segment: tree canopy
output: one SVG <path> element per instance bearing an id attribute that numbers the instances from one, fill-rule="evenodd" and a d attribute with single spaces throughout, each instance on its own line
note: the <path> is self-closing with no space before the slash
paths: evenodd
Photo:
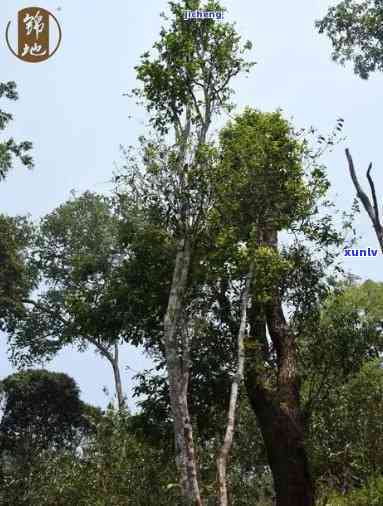
<path id="1" fill-rule="evenodd" d="M 351 61 L 354 66 L 354 72 L 363 79 L 368 79 L 371 73 L 383 70 L 383 35 L 382 31 L 383 7 L 380 1 L 372 0 L 357 1 L 353 0 L 344 0 L 335 6 L 330 7 L 325 17 L 315 23 L 320 33 L 324 33 L 329 37 L 333 47 L 332 59 L 341 64 Z"/>
<path id="2" fill-rule="evenodd" d="M 79 389 L 73 379 L 62 373 L 56 373 L 43 370 L 27 370 L 10 375 L 0 383 L 3 413 L 0 425 L 1 443 L 1 452 L 24 464 L 32 460 L 36 452 L 51 448 L 55 449 L 69 447 L 78 444 L 83 436 L 87 434 L 92 428 L 91 410 L 79 399 Z"/>

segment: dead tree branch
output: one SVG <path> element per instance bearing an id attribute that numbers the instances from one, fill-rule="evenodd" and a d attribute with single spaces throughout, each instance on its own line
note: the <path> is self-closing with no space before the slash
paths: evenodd
<path id="1" fill-rule="evenodd" d="M 363 190 L 357 177 L 352 157 L 349 150 L 347 148 L 345 151 L 348 162 L 350 175 L 357 193 L 357 197 L 359 198 L 369 216 L 374 228 L 381 249 L 383 254 L 383 227 L 380 220 L 378 203 L 376 193 L 375 186 L 370 173 L 372 168 L 372 163 L 370 163 L 367 171 L 367 175 L 372 197 L 372 205 L 369 197 Z"/>

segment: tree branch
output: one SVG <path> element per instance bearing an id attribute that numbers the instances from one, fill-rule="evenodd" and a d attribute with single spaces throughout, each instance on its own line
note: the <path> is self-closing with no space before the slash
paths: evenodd
<path id="1" fill-rule="evenodd" d="M 347 148 L 345 151 L 349 166 L 350 175 L 357 193 L 358 197 L 361 201 L 372 222 L 378 240 L 383 253 L 383 228 L 380 222 L 378 206 L 375 188 L 373 181 L 370 175 L 372 164 L 369 165 L 367 172 L 367 177 L 371 190 L 373 202 L 373 206 L 372 206 L 369 198 L 363 190 L 358 180 L 355 169 L 353 161 L 350 153 Z"/>
<path id="2" fill-rule="evenodd" d="M 375 216 L 369 198 L 365 193 L 362 188 L 358 180 L 354 166 L 353 160 L 350 153 L 347 148 L 345 151 L 349 166 L 350 175 L 357 193 L 358 198 L 362 201 L 363 206 L 369 215 L 373 223 L 375 224 Z"/>
<path id="3" fill-rule="evenodd" d="M 379 212 L 379 211 L 376 194 L 374 183 L 371 176 L 370 177 L 370 172 L 372 168 L 372 163 L 370 163 L 370 164 L 367 171 L 367 178 L 369 182 L 370 187 L 373 200 L 373 204 L 375 216 L 376 223 L 380 223 Z"/>

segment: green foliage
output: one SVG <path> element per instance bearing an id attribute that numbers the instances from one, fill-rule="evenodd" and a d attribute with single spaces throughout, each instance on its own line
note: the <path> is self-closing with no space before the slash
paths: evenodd
<path id="1" fill-rule="evenodd" d="M 325 199 L 329 186 L 325 168 L 319 161 L 324 151 L 316 146 L 312 139 L 316 134 L 315 129 L 297 131 L 283 116 L 281 111 L 266 113 L 248 108 L 222 130 L 220 136 L 220 160 L 210 173 L 216 203 L 210 210 L 210 232 L 214 238 L 209 245 L 208 259 L 222 275 L 230 274 L 234 277 L 247 271 L 251 260 L 254 264 L 256 281 L 253 292 L 259 301 L 266 301 L 277 288 L 285 299 L 297 309 L 307 311 L 308 307 L 316 303 L 329 267 L 333 266 L 344 239 L 343 233 L 335 229 L 332 216 L 326 212 L 332 204 Z M 270 242 L 271 234 L 282 231 L 291 233 L 290 245 L 277 250 Z M 341 123 L 339 119 L 336 129 L 327 139 L 319 135 L 326 147 L 334 145 Z"/>
<path id="2" fill-rule="evenodd" d="M 38 239 L 40 265 L 52 283 L 59 283 L 70 287 L 81 285 L 99 273 L 108 274 L 112 268 L 110 256 L 116 254 L 117 228 L 117 223 L 111 211 L 112 206 L 109 198 L 87 192 L 80 197 L 71 199 L 43 218 L 40 227 L 41 233 Z M 62 251 L 61 257 L 57 254 Z"/>
<path id="3" fill-rule="evenodd" d="M 303 179 L 304 169 L 302 162 L 304 145 L 295 136 L 291 126 L 283 117 L 280 111 L 272 113 L 265 113 L 247 108 L 244 113 L 238 116 L 221 131 L 220 138 L 222 153 L 222 161 L 217 183 L 217 190 L 225 208 L 222 214 L 230 223 L 244 227 L 248 231 L 242 237 L 248 236 L 255 224 L 256 228 L 255 234 L 267 226 L 280 230 L 286 227 L 304 213 L 309 201 L 309 191 Z"/>
<path id="4" fill-rule="evenodd" d="M 303 383 L 302 396 L 304 401 L 308 433 L 307 444 L 314 475 L 320 489 L 344 491 L 363 486 L 371 476 L 379 475 L 383 470 L 383 448 L 380 442 L 382 429 L 381 412 L 383 405 L 383 371 L 379 358 L 383 350 L 382 319 L 383 301 L 382 292 L 383 284 L 369 281 L 359 285 L 354 282 L 347 281 L 336 288 L 327 298 L 321 308 L 319 319 L 312 313 L 308 314 L 309 323 L 299 347 L 301 376 Z M 343 504 L 355 504 L 346 494 Z"/>
<path id="5" fill-rule="evenodd" d="M 31 169 L 33 165 L 32 158 L 27 154 L 32 147 L 32 143 L 25 141 L 17 144 L 13 138 L 0 142 L 0 181 L 4 179 L 9 171 L 12 167 L 14 157 L 18 158 L 21 162 L 21 163 Z M 16 83 L 12 81 L 5 83 L 0 83 L 0 99 L 4 96 L 10 100 L 18 100 L 18 95 L 16 89 Z M 0 110 L 0 131 L 4 130 L 13 118 L 12 114 Z"/>
<path id="6" fill-rule="evenodd" d="M 381 329 L 383 322 L 383 283 L 367 280 L 359 285 L 351 284 L 346 284 L 342 296 L 343 307 L 348 308 L 349 312 L 353 309 L 358 311 L 359 316 L 365 321 L 370 323 L 376 326 L 377 330 Z"/>
<path id="7" fill-rule="evenodd" d="M 159 450 L 152 449 L 146 442 L 134 437 L 129 430 L 129 419 L 125 413 L 116 414 L 110 410 L 98 425 L 97 431 L 77 455 L 68 452 L 45 455 L 35 465 L 28 477 L 28 487 L 24 495 L 17 494 L 13 489 L 13 496 L 8 504 L 12 506 L 35 504 L 43 506 L 121 506 L 125 505 L 140 506 L 165 506 L 178 504 L 178 487 L 174 485 L 176 481 L 175 470 Z M 13 481 L 25 490 L 25 484 L 16 475 Z"/>
<path id="8" fill-rule="evenodd" d="M 91 430 L 92 424 L 88 416 L 92 412 L 82 402 L 79 397 L 79 390 L 73 379 L 62 373 L 55 373 L 43 370 L 30 370 L 13 374 L 2 380 L 0 387 L 3 409 L 3 414 L 0 425 L 0 438 L 2 456 L 7 455 L 22 465 L 27 465 L 40 451 L 52 448 L 76 447 L 83 436 Z"/>
<path id="9" fill-rule="evenodd" d="M 281 280 L 286 277 L 287 273 L 292 270 L 294 266 L 290 259 L 281 255 L 273 248 L 269 246 L 261 246 L 256 249 L 254 256 L 254 278 L 256 279 L 255 288 L 253 296 L 253 301 L 264 303 L 269 301 L 273 292 L 281 286 Z"/>
<path id="10" fill-rule="evenodd" d="M 272 506 L 273 487 L 271 474 L 267 464 L 267 460 L 260 430 L 249 406 L 245 395 L 240 402 L 237 416 L 236 431 L 228 469 L 228 481 L 230 492 L 230 503 L 234 506 Z M 193 422 L 200 472 L 200 482 L 206 506 L 214 506 L 217 502 L 217 484 L 216 459 L 223 436 L 224 425 L 226 420 L 227 392 L 229 386 L 225 377 L 220 381 L 225 381 L 224 385 L 216 384 L 213 377 L 209 383 L 199 372 L 200 364 L 193 362 L 193 367 L 197 370 L 198 378 L 207 384 L 197 392 L 198 382 L 192 382 L 190 399 L 192 403 L 191 409 L 195 416 Z M 157 377 L 152 377 L 152 390 L 143 392 L 148 397 L 141 405 L 141 412 L 130 418 L 130 426 L 134 433 L 144 438 L 159 450 L 168 452 L 168 458 L 173 460 L 173 441 L 168 409 L 164 404 L 164 397 L 155 389 Z M 167 425 L 161 419 L 161 415 L 166 417 Z M 210 411 L 204 412 L 205 404 L 209 407 Z M 214 403 L 214 394 L 216 398 Z"/>
<path id="11" fill-rule="evenodd" d="M 13 361 L 18 365 L 52 358 L 64 345 L 77 344 L 81 350 L 91 343 L 95 343 L 108 349 L 111 344 L 124 338 L 138 344 L 145 337 L 153 336 L 158 328 L 159 317 L 167 287 L 161 274 L 168 265 L 163 236 L 148 226 L 141 220 L 127 213 L 120 202 L 118 212 L 112 199 L 88 192 L 78 197 L 74 197 L 42 219 L 36 234 L 29 262 L 39 274 L 39 293 L 37 297 L 26 301 L 25 309 L 8 332 Z"/>
<path id="12" fill-rule="evenodd" d="M 321 135 L 315 140 L 315 128 L 296 130 L 290 122 L 284 118 L 281 110 L 269 113 L 247 108 L 244 112 L 228 123 L 220 132 L 220 164 L 212 177 L 214 189 L 218 196 L 219 219 L 227 226 L 243 227 L 241 239 L 255 241 L 260 239 L 259 234 L 266 229 L 279 231 L 284 230 L 299 231 L 298 223 L 302 232 L 311 240 L 321 240 L 324 245 L 325 234 L 333 231 L 328 215 L 322 216 L 323 224 L 318 216 L 316 221 L 311 218 L 318 212 L 320 204 L 324 209 L 331 204 L 324 200 L 330 185 L 326 175 L 326 169 L 319 161 L 325 150 L 335 144 L 343 120 L 339 119 L 336 128 L 326 139 Z M 328 242 L 334 241 L 334 237 L 330 235 Z M 323 142 L 323 148 L 317 146 Z M 218 219 L 214 214 L 213 218 Z"/>
<path id="13" fill-rule="evenodd" d="M 20 311 L 22 304 L 22 299 L 33 286 L 32 272 L 28 272 L 25 262 L 25 256 L 32 232 L 32 228 L 25 218 L 12 218 L 0 213 L 0 329 L 10 322 L 10 318 Z M 12 167 L 15 157 L 19 159 L 22 164 L 30 168 L 33 166 L 32 159 L 27 153 L 32 147 L 31 142 L 16 143 L 13 138 L 0 142 L 0 182 L 5 179 L 8 172 Z M 15 82 L 0 83 L 0 99 L 4 96 L 10 100 L 18 100 Z M 4 130 L 13 118 L 11 114 L 0 110 L 0 132 Z"/>
<path id="14" fill-rule="evenodd" d="M 354 66 L 354 72 L 363 79 L 367 79 L 372 72 L 383 70 L 383 34 L 382 30 L 383 18 L 383 7 L 381 1 L 371 0 L 358 1 L 354 0 L 344 0 L 337 5 L 330 7 L 325 17 L 315 23 L 320 33 L 326 33 L 333 45 L 333 60 L 342 64 L 351 60 Z"/>
<path id="15" fill-rule="evenodd" d="M 361 371 L 339 386 L 333 385 L 326 399 L 317 406 L 311 421 L 310 436 L 309 441 L 314 472 L 320 483 L 330 488 L 345 490 L 366 483 L 369 477 L 377 475 L 383 472 L 383 448 L 381 435 L 383 428 L 381 416 L 383 405 L 383 371 L 378 360 L 363 365 Z"/>
<path id="16" fill-rule="evenodd" d="M 371 478 L 363 488 L 354 490 L 347 494 L 332 493 L 321 500 L 318 506 L 381 506 L 383 503 L 383 478 L 379 477 L 377 478 Z"/>
<path id="17" fill-rule="evenodd" d="M 23 300 L 35 285 L 36 279 L 36 271 L 27 261 L 27 257 L 30 252 L 29 248 L 33 239 L 34 231 L 33 227 L 29 221 L 25 218 L 20 217 L 12 218 L 0 213 L 0 329 L 6 327 L 10 328 L 15 322 L 15 317 L 21 317 L 23 310 Z"/>
<path id="18" fill-rule="evenodd" d="M 132 339 L 137 335 L 147 348 L 159 346 L 163 319 L 167 304 L 171 281 L 175 251 L 175 242 L 165 227 L 161 226 L 161 219 L 154 211 L 154 217 L 149 209 L 149 213 L 143 212 L 127 201 L 126 196 L 120 196 L 118 214 L 120 220 L 119 237 L 127 257 L 121 268 L 120 275 L 113 287 L 121 302 L 125 317 L 125 321 L 130 325 L 130 334 L 125 330 L 127 338 Z M 137 343 L 137 338 L 132 341 Z"/>
<path id="19" fill-rule="evenodd" d="M 116 335 L 119 319 L 116 315 L 112 316 L 110 309 L 111 303 L 109 299 L 110 280 L 114 267 L 121 253 L 117 245 L 117 231 L 118 225 L 110 210 L 111 205 L 108 199 L 88 193 L 77 199 L 74 199 L 64 204 L 44 218 L 36 231 L 30 262 L 39 275 L 39 296 L 35 299 L 28 299 L 24 313 L 16 322 L 10 333 L 10 341 L 14 361 L 20 364 L 27 364 L 42 358 L 50 358 L 66 344 L 73 343 L 82 344 L 81 336 L 97 337 L 108 329 L 108 338 L 112 340 Z"/>
<path id="20" fill-rule="evenodd" d="M 310 377 L 311 386 L 315 390 L 314 386 L 317 382 L 322 383 L 322 388 L 340 383 L 359 371 L 365 362 L 371 359 L 378 358 L 383 349 L 382 320 L 383 301 L 382 294 L 383 287 L 381 283 L 366 282 L 361 285 L 353 284 L 338 285 L 328 296 L 321 307 L 320 314 L 308 314 L 306 334 L 301 351 L 301 357 L 304 362 L 305 376 Z M 322 374 L 327 374 L 327 383 L 323 384 L 322 379 Z"/>
<path id="21" fill-rule="evenodd" d="M 213 10 L 224 10 L 219 2 L 210 0 L 202 7 L 200 0 L 182 0 L 178 2 L 169 2 L 171 18 L 164 17 L 170 27 L 161 29 L 159 41 L 154 44 L 155 54 L 154 59 L 148 51 L 142 55 L 140 64 L 136 67 L 138 79 L 144 87 L 133 91 L 139 96 L 145 98 L 147 108 L 151 115 L 151 124 L 162 133 L 167 133 L 170 123 L 178 123 L 181 115 L 190 107 L 193 111 L 191 121 L 199 123 L 209 120 L 203 115 L 206 105 L 210 114 L 223 107 L 230 107 L 229 101 L 232 91 L 228 86 L 230 79 L 242 71 L 247 72 L 251 66 L 243 59 L 242 54 L 252 46 L 248 41 L 242 49 L 240 39 L 233 26 L 227 23 L 216 23 L 209 18 L 202 23 L 184 22 L 183 11 L 196 9 Z M 199 93 L 195 91 L 200 87 Z"/>

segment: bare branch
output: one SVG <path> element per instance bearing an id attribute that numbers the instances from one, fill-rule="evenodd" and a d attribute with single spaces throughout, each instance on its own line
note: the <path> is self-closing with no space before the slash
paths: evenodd
<path id="1" fill-rule="evenodd" d="M 378 240 L 383 253 L 383 227 L 380 222 L 378 205 L 377 200 L 375 188 L 373 181 L 370 175 L 370 172 L 372 168 L 372 162 L 369 166 L 367 172 L 367 177 L 371 190 L 373 202 L 373 206 L 372 206 L 369 198 L 364 192 L 361 187 L 356 175 L 354 164 L 350 153 L 347 148 L 345 151 L 349 166 L 350 175 L 357 193 L 358 197 L 361 201 L 372 222 Z"/>
<path id="2" fill-rule="evenodd" d="M 368 197 L 363 190 L 358 180 L 355 170 L 353 161 L 350 153 L 348 149 L 345 150 L 347 159 L 348 159 L 350 175 L 357 193 L 358 198 L 361 200 L 364 207 L 371 219 L 375 227 L 375 215 L 370 201 Z"/>
<path id="3" fill-rule="evenodd" d="M 369 182 L 371 190 L 371 194 L 372 194 L 375 217 L 376 222 L 380 224 L 379 211 L 376 194 L 374 183 L 370 174 L 370 172 L 372 168 L 372 163 L 370 163 L 370 164 L 367 171 L 367 178 Z"/>

